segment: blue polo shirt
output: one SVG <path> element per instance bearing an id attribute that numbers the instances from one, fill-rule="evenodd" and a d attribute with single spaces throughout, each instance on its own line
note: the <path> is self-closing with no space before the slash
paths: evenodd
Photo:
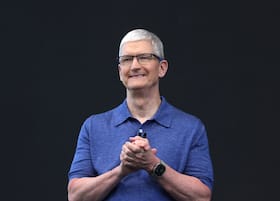
<path id="1" fill-rule="evenodd" d="M 122 146 L 131 136 L 135 136 L 140 128 L 144 130 L 147 134 L 151 147 L 158 148 L 157 156 L 178 172 L 197 177 L 212 190 L 213 184 L 213 171 L 212 164 L 209 152 L 208 141 L 205 127 L 201 121 L 196 117 L 184 112 L 168 103 L 164 97 L 161 97 L 162 101 L 160 106 L 154 117 L 142 124 L 132 116 L 127 106 L 126 100 L 121 104 L 112 110 L 102 113 L 92 115 L 86 119 L 81 128 L 74 157 L 69 172 L 69 180 L 73 178 L 90 177 L 98 176 L 112 169 L 120 164 L 120 155 Z M 152 200 L 168 201 L 173 200 L 149 174 L 142 169 L 123 178 L 121 181 L 105 200 L 110 201 L 147 201 Z"/>

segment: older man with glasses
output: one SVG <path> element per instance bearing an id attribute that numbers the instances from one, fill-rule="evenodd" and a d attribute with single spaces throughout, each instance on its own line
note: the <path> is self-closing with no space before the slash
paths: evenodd
<path id="1" fill-rule="evenodd" d="M 168 63 L 164 56 L 164 49 L 161 40 L 152 32 L 142 29 L 136 29 L 127 33 L 121 41 L 119 49 L 118 64 L 119 77 L 126 89 L 126 98 L 120 105 L 113 109 L 99 114 L 94 114 L 87 118 L 81 128 L 74 157 L 69 172 L 68 197 L 70 201 L 92 201 L 96 200 L 125 201 L 169 201 L 174 200 L 183 201 L 192 200 L 207 201 L 211 200 L 213 184 L 213 169 L 210 155 L 206 130 L 204 125 L 200 119 L 173 106 L 160 94 L 159 81 L 166 75 L 168 68 Z"/>

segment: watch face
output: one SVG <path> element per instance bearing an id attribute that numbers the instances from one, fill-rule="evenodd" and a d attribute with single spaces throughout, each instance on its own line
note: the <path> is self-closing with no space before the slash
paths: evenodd
<path id="1" fill-rule="evenodd" d="M 154 173 L 156 174 L 154 175 L 161 176 L 165 171 L 165 166 L 163 164 L 159 164 L 155 169 Z"/>

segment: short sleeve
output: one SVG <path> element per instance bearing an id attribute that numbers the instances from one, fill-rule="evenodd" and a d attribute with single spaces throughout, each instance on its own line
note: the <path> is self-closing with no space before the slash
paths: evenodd
<path id="1" fill-rule="evenodd" d="M 90 143 L 89 137 L 90 129 L 90 122 L 88 118 L 83 124 L 80 130 L 76 148 L 71 166 L 68 175 L 69 180 L 73 178 L 77 178 L 93 176 L 95 175 L 95 172 L 91 162 Z"/>
<path id="2" fill-rule="evenodd" d="M 213 186 L 213 170 L 211 158 L 210 159 L 209 147 L 206 130 L 205 127 L 201 121 L 198 121 L 198 123 L 195 128 L 194 133 L 195 131 L 193 140 L 187 161 L 186 174 L 197 177 L 198 178 L 206 185 L 212 190 Z"/>

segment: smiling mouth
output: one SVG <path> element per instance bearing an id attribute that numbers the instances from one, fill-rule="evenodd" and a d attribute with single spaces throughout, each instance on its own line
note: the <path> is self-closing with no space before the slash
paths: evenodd
<path id="1" fill-rule="evenodd" d="M 144 77 L 144 75 L 142 74 L 138 74 L 136 75 L 130 75 L 129 78 L 138 77 Z"/>

